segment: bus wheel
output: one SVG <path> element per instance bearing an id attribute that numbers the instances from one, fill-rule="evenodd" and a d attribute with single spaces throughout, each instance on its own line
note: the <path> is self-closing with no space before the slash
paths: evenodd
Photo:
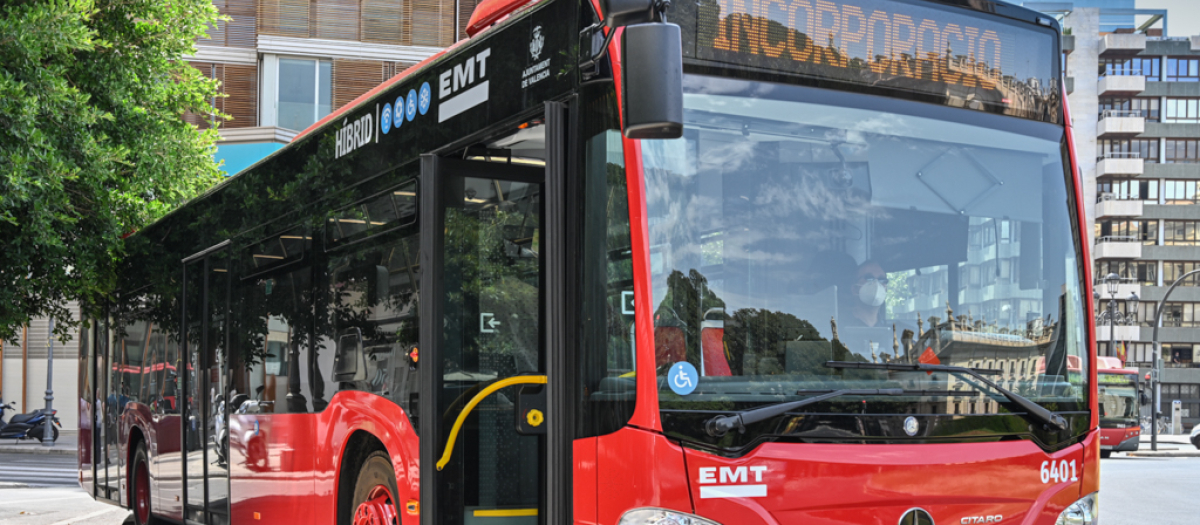
<path id="1" fill-rule="evenodd" d="M 1106 459 L 1110 457 L 1113 451 L 1109 450 L 1101 450 L 1100 453 L 1100 457 Z"/>
<path id="2" fill-rule="evenodd" d="M 369 455 L 363 463 L 356 480 L 351 508 L 355 509 L 352 519 L 353 525 L 397 525 L 399 521 L 395 503 L 397 490 L 394 469 L 388 455 L 380 450 Z"/>
<path id="3" fill-rule="evenodd" d="M 153 522 L 151 511 L 150 482 L 146 449 L 144 443 L 139 443 L 135 455 L 132 476 L 132 500 L 134 522 L 138 525 L 147 525 Z"/>

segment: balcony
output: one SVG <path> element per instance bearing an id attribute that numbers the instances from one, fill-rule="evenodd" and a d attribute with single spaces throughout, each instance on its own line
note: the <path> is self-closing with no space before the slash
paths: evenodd
<path id="1" fill-rule="evenodd" d="M 1105 34 L 1100 43 L 1100 54 L 1113 53 L 1130 54 L 1140 52 L 1146 48 L 1146 34 L 1135 33 L 1117 34 Z"/>
<path id="2" fill-rule="evenodd" d="M 1096 341 L 1106 341 L 1113 340 L 1115 335 L 1115 341 L 1140 341 L 1140 326 L 1116 325 L 1111 327 L 1106 323 L 1098 324 L 1096 331 Z"/>
<path id="3" fill-rule="evenodd" d="M 1146 77 L 1140 74 L 1140 71 L 1128 71 L 1123 74 L 1109 74 L 1100 77 L 1098 84 L 1098 93 L 1100 96 L 1111 95 L 1136 95 L 1146 90 Z"/>
<path id="4" fill-rule="evenodd" d="M 1143 201 L 1139 200 L 1121 200 L 1115 199 L 1113 194 L 1109 193 L 1103 193 L 1095 206 L 1096 219 L 1122 217 L 1140 217 L 1143 213 Z"/>
<path id="5" fill-rule="evenodd" d="M 1112 176 L 1136 176 L 1144 174 L 1144 161 L 1137 152 L 1108 152 L 1097 163 L 1097 177 Z"/>
<path id="6" fill-rule="evenodd" d="M 1137 237 L 1131 236 L 1108 236 L 1097 238 L 1095 246 L 1095 253 L 1092 255 L 1093 259 L 1132 259 L 1141 258 L 1143 244 Z"/>
<path id="7" fill-rule="evenodd" d="M 1108 136 L 1131 136 L 1145 133 L 1145 119 L 1140 110 L 1105 110 L 1097 124 L 1097 136 L 1101 137 Z"/>

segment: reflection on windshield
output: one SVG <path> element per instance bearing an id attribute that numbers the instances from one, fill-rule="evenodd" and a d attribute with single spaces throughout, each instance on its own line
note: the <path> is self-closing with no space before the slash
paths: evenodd
<path id="1" fill-rule="evenodd" d="M 1068 379 L 1067 368 L 1083 362 L 1077 262 L 1071 235 L 1059 130 L 1044 124 L 1021 122 L 1045 137 L 879 110 L 804 102 L 808 96 L 837 97 L 821 90 L 756 83 L 751 94 L 747 83 L 690 76 L 686 80 L 684 139 L 643 142 L 650 238 L 656 360 L 662 377 L 673 362 L 689 361 L 703 376 L 696 391 L 680 397 L 663 386 L 663 410 L 724 410 L 795 397 L 797 389 L 886 388 L 897 386 L 972 394 L 944 397 L 921 408 L 931 414 L 971 414 L 1003 412 L 1002 404 L 955 378 L 937 374 L 828 369 L 825 361 L 937 363 L 997 370 L 996 383 L 1057 410 L 1076 410 L 1084 395 L 1078 377 Z M 842 95 L 839 103 L 856 103 L 869 97 Z"/>

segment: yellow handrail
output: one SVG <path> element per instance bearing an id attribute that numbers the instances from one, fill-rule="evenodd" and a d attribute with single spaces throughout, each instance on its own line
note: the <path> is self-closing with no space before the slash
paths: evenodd
<path id="1" fill-rule="evenodd" d="M 496 382 L 483 389 L 470 400 L 459 415 L 452 428 L 441 459 L 437 463 L 437 470 L 441 471 L 450 460 L 455 442 L 462 426 L 470 412 L 487 396 L 503 388 L 518 384 L 547 384 L 547 375 L 527 375 L 525 376 L 516 376 L 503 379 Z"/>

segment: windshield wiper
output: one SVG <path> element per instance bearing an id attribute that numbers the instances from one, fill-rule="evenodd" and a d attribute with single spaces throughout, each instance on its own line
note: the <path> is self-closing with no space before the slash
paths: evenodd
<path id="1" fill-rule="evenodd" d="M 1054 427 L 1060 430 L 1066 430 L 1068 425 L 1065 419 L 1027 398 L 1003 388 L 986 377 L 979 371 L 972 368 L 956 366 L 925 364 L 846 362 L 830 361 L 825 363 L 827 368 L 850 369 L 869 369 L 911 371 L 940 372 L 956 373 L 968 375 L 978 380 L 997 391 L 1013 403 L 1025 410 L 1028 416 L 1045 425 Z"/>
<path id="2" fill-rule="evenodd" d="M 877 396 L 884 395 L 891 396 L 914 395 L 914 391 L 908 391 L 898 388 L 891 389 L 845 389 L 826 391 L 827 393 L 795 401 L 777 403 L 758 408 L 740 411 L 731 415 L 719 416 L 714 417 L 705 422 L 705 430 L 711 437 L 720 437 L 734 429 L 744 432 L 746 425 L 755 423 L 770 419 L 801 407 L 841 396 Z M 797 393 L 806 393 L 802 391 Z"/>

